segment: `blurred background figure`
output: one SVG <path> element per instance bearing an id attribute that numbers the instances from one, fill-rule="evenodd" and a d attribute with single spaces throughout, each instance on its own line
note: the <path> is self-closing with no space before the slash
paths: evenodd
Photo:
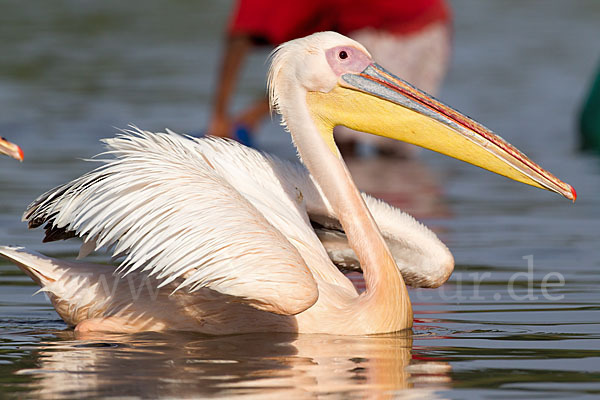
<path id="1" fill-rule="evenodd" d="M 581 137 L 581 147 L 585 150 L 589 150 L 600 151 L 600 66 L 599 64 L 596 74 L 595 79 L 592 83 L 587 99 L 584 104 L 580 117 L 579 125 Z"/>
<path id="2" fill-rule="evenodd" d="M 448 67 L 451 37 L 451 17 L 449 7 L 445 0 L 375 0 L 367 2 L 359 2 L 347 0 L 308 0 L 300 2 L 293 0 L 237 0 L 231 15 L 218 83 L 214 95 L 214 106 L 208 133 L 212 135 L 234 138 L 248 145 L 252 145 L 252 133 L 270 109 L 266 97 L 257 100 L 238 115 L 231 115 L 229 108 L 237 77 L 249 50 L 257 46 L 276 46 L 286 41 L 320 31 L 333 30 L 351 37 L 364 45 L 376 60 L 387 67 L 390 71 L 430 94 L 436 94 Z M 380 154 L 406 155 L 409 148 L 404 144 L 375 137 L 371 139 L 341 127 L 335 132 L 338 144 L 342 153 L 353 154 L 358 141 L 369 141 L 375 145 Z"/>

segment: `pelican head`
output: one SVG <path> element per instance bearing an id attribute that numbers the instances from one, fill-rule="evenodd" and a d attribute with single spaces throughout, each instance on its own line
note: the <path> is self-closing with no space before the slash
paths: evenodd
<path id="1" fill-rule="evenodd" d="M 8 141 L 2 137 L 0 137 L 0 154 L 4 154 L 14 158 L 20 161 L 23 161 L 24 155 L 22 151 L 19 146 L 15 144 Z"/>
<path id="2" fill-rule="evenodd" d="M 283 123 L 288 125 L 296 143 L 303 140 L 296 133 L 302 129 L 293 129 L 289 126 L 292 121 L 301 121 L 296 103 L 304 102 L 312 120 L 331 151 L 339 157 L 333 137 L 333 127 L 337 125 L 414 144 L 464 161 L 520 182 L 555 192 L 571 200 L 576 200 L 576 193 L 573 188 L 542 168 L 513 146 L 484 126 L 419 90 L 400 78 L 395 76 L 373 61 L 368 51 L 360 44 L 342 35 L 332 32 L 322 32 L 283 44 L 273 53 L 269 81 L 271 104 L 283 117 Z"/>

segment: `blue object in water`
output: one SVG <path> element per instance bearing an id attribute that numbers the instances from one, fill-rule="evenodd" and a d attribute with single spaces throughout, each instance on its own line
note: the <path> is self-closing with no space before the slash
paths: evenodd
<path id="1" fill-rule="evenodd" d="M 234 131 L 233 138 L 242 144 L 249 147 L 254 147 L 254 142 L 253 144 L 252 136 L 250 131 L 245 125 L 239 124 L 234 127 Z"/>
<path id="2" fill-rule="evenodd" d="M 254 143 L 251 132 L 246 126 L 241 124 L 238 124 L 234 126 L 232 138 L 245 146 L 254 148 Z M 207 135 L 207 132 L 192 132 L 189 136 L 198 137 L 203 137 Z"/>

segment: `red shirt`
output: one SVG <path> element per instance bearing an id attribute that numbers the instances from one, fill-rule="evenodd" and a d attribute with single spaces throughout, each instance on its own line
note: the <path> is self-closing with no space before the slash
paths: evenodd
<path id="1" fill-rule="evenodd" d="M 450 18 L 450 9 L 444 0 L 302 0 L 237 0 L 228 29 L 230 35 L 242 34 L 250 35 L 253 39 L 275 45 L 319 31 L 332 30 L 345 34 L 364 28 L 372 28 L 400 34 L 414 32 L 434 22 L 440 21 L 447 22 Z"/>

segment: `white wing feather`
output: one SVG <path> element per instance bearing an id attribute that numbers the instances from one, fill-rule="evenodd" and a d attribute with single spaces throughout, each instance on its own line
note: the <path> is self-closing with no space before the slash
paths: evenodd
<path id="1" fill-rule="evenodd" d="M 49 222 L 55 229 L 71 230 L 84 238 L 80 258 L 99 248 L 113 246 L 114 256 L 126 256 L 119 269 L 124 273 L 140 270 L 156 275 L 164 284 L 181 278 L 181 286 L 192 288 L 207 287 L 229 294 L 256 297 L 263 282 L 268 281 L 277 296 L 291 295 L 300 299 L 302 282 L 312 282 L 297 264 L 307 264 L 314 278 L 353 291 L 351 283 L 341 274 L 330 260 L 342 259 L 357 264 L 356 256 L 346 242 L 343 232 L 335 234 L 334 249 L 326 239 L 322 244 L 311 227 L 309 217 L 328 226 L 339 227 L 336 216 L 328 202 L 303 166 L 297 163 L 289 163 L 229 141 L 214 139 L 191 140 L 172 133 L 154 134 L 137 130 L 105 141 L 114 159 L 98 160 L 104 164 L 89 174 L 44 194 L 29 207 L 24 216 L 33 227 Z M 403 212 L 363 193 L 366 202 L 380 228 L 405 279 L 413 286 L 436 286 L 447 279 L 453 265 L 451 254 L 432 232 Z"/>
<path id="2" fill-rule="evenodd" d="M 95 170 L 42 196 L 28 207 L 23 217 L 34 227 L 46 222 L 56 229 L 73 232 L 85 240 L 84 247 L 99 249 L 104 246 L 114 246 L 113 254 L 125 256 L 118 269 L 124 274 L 140 270 L 157 276 L 164 285 L 178 279 L 182 281 L 179 287 L 208 288 L 243 299 L 256 307 L 285 314 L 295 314 L 311 306 L 319 296 L 316 282 L 298 251 L 237 188 L 233 187 L 204 154 L 236 145 L 214 139 L 191 140 L 172 133 L 155 134 L 136 130 L 105 141 L 113 159 L 99 160 L 104 164 Z M 284 219 L 287 224 L 306 224 L 297 209 L 290 209 L 290 200 L 277 193 L 262 193 L 268 200 L 274 218 Z"/>

